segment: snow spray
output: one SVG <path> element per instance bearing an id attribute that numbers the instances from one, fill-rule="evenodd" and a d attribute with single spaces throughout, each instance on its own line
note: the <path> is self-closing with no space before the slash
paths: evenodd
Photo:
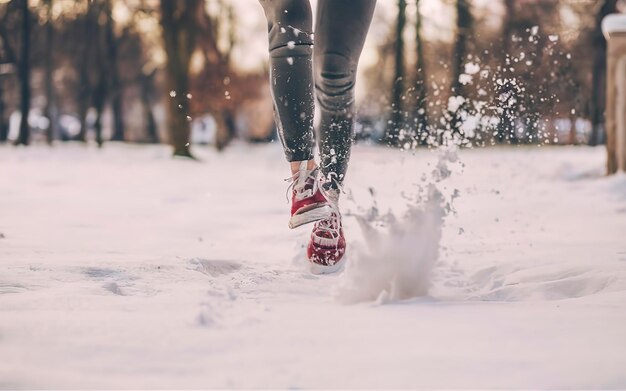
<path id="1" fill-rule="evenodd" d="M 444 150 L 440 155 L 430 183 L 419 187 L 418 196 L 408 204 L 408 210 L 398 219 L 392 211 L 380 217 L 375 206 L 367 213 L 353 215 L 357 219 L 367 245 L 365 251 L 358 247 L 352 249 L 353 254 L 350 259 L 336 292 L 336 300 L 348 304 L 367 301 L 374 301 L 381 304 L 428 295 L 432 271 L 439 258 L 440 245 L 445 217 L 451 212 L 453 199 L 459 194 L 456 190 L 448 202 L 436 184 L 452 174 L 447 165 L 458 161 L 456 151 Z M 375 226 L 382 221 L 383 229 Z"/>

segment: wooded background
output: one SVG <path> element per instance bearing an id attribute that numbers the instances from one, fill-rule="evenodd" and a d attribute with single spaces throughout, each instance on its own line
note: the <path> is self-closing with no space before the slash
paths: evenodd
<path id="1" fill-rule="evenodd" d="M 26 145 L 30 143 L 68 141 L 104 143 L 110 141 L 171 144 L 175 155 L 191 156 L 190 145 L 206 143 L 223 150 L 234 137 L 258 143 L 275 139 L 267 70 L 265 18 L 261 6 L 256 1 L 202 0 L 0 0 L 0 142 Z M 379 0 L 358 80 L 359 111 L 356 139 L 408 148 L 437 144 L 451 137 L 467 145 L 483 146 L 505 143 L 551 144 L 598 144 L 603 142 L 606 43 L 599 26 L 603 17 L 622 8 L 619 0 Z"/>

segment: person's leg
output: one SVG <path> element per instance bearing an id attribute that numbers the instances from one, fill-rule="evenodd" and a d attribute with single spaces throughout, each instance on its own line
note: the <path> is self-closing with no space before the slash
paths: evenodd
<path id="1" fill-rule="evenodd" d="M 315 65 L 315 89 L 321 115 L 319 134 L 319 147 L 322 171 L 329 180 L 329 187 L 335 189 L 343 182 L 347 168 L 353 136 L 354 114 L 354 89 L 358 62 L 375 8 L 376 0 L 319 0 L 315 32 L 316 42 L 314 57 Z"/>
<path id="2" fill-rule="evenodd" d="M 333 205 L 333 213 L 328 218 L 321 220 L 315 224 L 307 250 L 307 254 L 311 264 L 311 271 L 316 274 L 333 273 L 341 269 L 345 261 L 346 243 L 338 207 L 339 189 L 345 177 L 353 136 L 354 108 L 354 89 L 358 62 L 372 17 L 376 0 L 319 0 L 316 27 L 316 43 L 314 56 L 315 66 L 315 91 L 321 115 L 319 134 L 319 147 L 322 170 L 327 179 L 327 194 Z"/>
<path id="3" fill-rule="evenodd" d="M 314 147 L 313 121 L 314 111 L 312 68 L 313 35 L 312 30 L 312 11 L 308 0 L 259 0 L 265 11 L 268 23 L 270 63 L 270 85 L 274 105 L 276 124 L 286 157 L 291 164 L 292 173 L 296 173 L 301 167 L 301 161 L 308 161 L 307 166 L 309 170 L 315 167 L 313 159 Z"/>
<path id="4" fill-rule="evenodd" d="M 313 130 L 314 102 L 314 88 L 312 68 L 313 37 L 312 28 L 312 11 L 308 0 L 260 0 L 268 20 L 270 63 L 270 80 L 276 123 L 286 157 L 291 164 L 292 180 L 291 188 L 292 192 L 291 215 L 288 225 L 293 228 L 326 218 L 332 214 L 332 208 L 321 186 L 320 174 L 313 159 L 315 140 Z"/>

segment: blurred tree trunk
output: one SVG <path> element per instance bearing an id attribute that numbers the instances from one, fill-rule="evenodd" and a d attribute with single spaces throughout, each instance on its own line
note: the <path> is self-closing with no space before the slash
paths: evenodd
<path id="1" fill-rule="evenodd" d="M 592 128 L 589 140 L 589 145 L 594 146 L 600 144 L 600 130 L 604 122 L 606 86 L 606 66 L 607 44 L 602 32 L 601 23 L 605 16 L 617 12 L 617 0 L 603 0 L 602 4 L 596 16 L 595 28 L 593 34 L 593 53 L 594 59 L 592 73 L 592 87 L 590 105 L 590 109 Z"/>
<path id="2" fill-rule="evenodd" d="M 224 7 L 229 26 L 228 35 L 229 49 L 224 52 L 220 52 L 217 42 L 219 23 L 215 20 L 210 21 L 214 32 L 210 35 L 213 41 L 211 45 L 217 55 L 218 61 L 217 66 L 222 78 L 227 77 L 229 70 L 229 63 L 231 53 L 236 41 L 236 32 L 234 27 L 236 23 L 235 13 L 232 5 L 225 8 Z M 217 114 L 216 145 L 217 149 L 221 151 L 233 140 L 236 134 L 235 114 L 233 109 L 228 105 L 221 110 L 221 113 Z"/>
<path id="3" fill-rule="evenodd" d="M 8 137 L 8 124 L 5 119 L 5 110 L 4 97 L 3 82 L 0 77 L 0 143 L 6 142 Z"/>
<path id="4" fill-rule="evenodd" d="M 154 79 L 156 74 L 156 68 L 147 74 L 143 72 L 140 75 L 140 97 L 143 108 L 146 128 L 146 138 L 149 143 L 159 143 L 159 137 L 151 103 L 151 97 L 153 94 Z"/>
<path id="5" fill-rule="evenodd" d="M 170 136 L 170 142 L 174 148 L 173 155 L 178 156 L 192 157 L 189 148 L 190 137 L 189 104 L 187 97 L 189 90 L 189 79 L 190 61 L 195 48 L 197 32 L 196 16 L 202 11 L 203 1 L 199 0 L 176 1 L 166 0 L 161 0 L 161 21 L 165 50 L 167 56 L 166 69 L 169 95 L 168 104 L 168 116 L 167 123 Z"/>
<path id="6" fill-rule="evenodd" d="M 45 88 L 46 104 L 44 110 L 44 115 L 49 121 L 48 129 L 46 131 L 46 140 L 49 145 L 51 145 L 54 139 L 56 123 L 56 118 L 54 104 L 53 74 L 54 70 L 53 45 L 54 39 L 54 27 L 52 21 L 52 14 L 53 0 L 46 0 L 47 14 L 47 19 L 45 28 L 46 34 L 45 61 L 45 73 L 44 78 Z"/>
<path id="7" fill-rule="evenodd" d="M 108 0 L 103 2 L 95 4 L 95 20 L 101 20 L 103 14 L 106 20 L 104 28 L 98 23 L 94 37 L 95 46 L 94 50 L 95 58 L 95 71 L 96 77 L 93 92 L 93 105 L 96 112 L 96 117 L 94 123 L 95 138 L 98 147 L 102 147 L 103 142 L 102 129 L 102 121 L 105 104 L 107 100 L 109 91 L 109 80 L 112 82 L 115 64 L 110 57 L 109 36 L 108 28 L 110 13 Z"/>
<path id="8" fill-rule="evenodd" d="M 101 147 L 103 143 L 102 130 L 102 120 L 105 103 L 106 101 L 107 91 L 106 74 L 102 73 L 98 76 L 98 80 L 94 89 L 93 101 L 94 107 L 96 111 L 96 117 L 94 123 L 95 138 L 97 143 L 98 147 Z"/>
<path id="9" fill-rule="evenodd" d="M 80 126 L 79 132 L 75 139 L 82 142 L 86 142 L 87 130 L 87 116 L 91 103 L 92 94 L 93 94 L 90 75 L 91 62 L 90 59 L 96 49 L 97 43 L 94 38 L 97 32 L 98 25 L 97 20 L 97 14 L 94 3 L 90 2 L 88 6 L 87 12 L 83 20 L 83 36 L 79 38 L 78 53 L 81 53 L 76 58 L 79 77 L 79 84 L 77 90 L 77 103 Z"/>
<path id="10" fill-rule="evenodd" d="M 570 119 L 571 125 L 569 136 L 569 144 L 573 145 L 577 145 L 578 143 L 577 133 L 576 124 L 576 115 L 570 112 L 569 121 Z"/>
<path id="11" fill-rule="evenodd" d="M 15 143 L 17 145 L 28 145 L 30 136 L 30 130 L 28 120 L 30 109 L 30 63 L 29 59 L 30 51 L 30 33 L 31 27 L 30 14 L 27 0 L 21 0 L 22 24 L 22 33 L 21 60 L 19 65 L 20 83 L 21 96 L 20 103 L 21 118 L 18 137 Z"/>
<path id="12" fill-rule="evenodd" d="M 110 86 L 109 87 L 109 92 L 111 96 L 111 107 L 113 118 L 113 133 L 111 139 L 113 141 L 125 141 L 123 109 L 123 87 L 120 78 L 118 67 L 118 42 L 115 36 L 114 27 L 114 21 L 112 15 L 112 7 L 111 0 L 106 0 L 104 6 L 104 11 L 106 18 L 105 28 L 106 46 L 108 54 L 106 61 L 110 64 L 108 69 Z"/>
<path id="13" fill-rule="evenodd" d="M 416 72 L 415 87 L 416 109 L 416 135 L 423 143 L 428 135 L 427 92 L 427 73 L 425 68 L 424 53 L 424 42 L 422 38 L 422 18 L 419 7 L 420 5 L 420 0 L 416 0 L 416 22 L 415 26 L 416 32 Z"/>
<path id="14" fill-rule="evenodd" d="M 230 93 L 230 55 L 236 40 L 235 28 L 236 22 L 233 7 L 227 0 L 217 0 L 221 11 L 219 15 L 211 15 L 204 11 L 199 25 L 203 39 L 198 43 L 203 51 L 205 62 L 204 75 L 198 75 L 205 79 L 203 84 L 212 90 L 214 97 L 203 104 L 208 107 L 216 122 L 215 146 L 220 151 L 224 149 L 236 135 L 236 128 L 235 119 L 236 105 L 232 100 L 231 94 L 224 100 L 225 93 Z M 225 20 L 228 25 L 227 38 L 228 48 L 219 48 L 218 39 L 221 30 L 221 25 Z"/>
<path id="15" fill-rule="evenodd" d="M 386 144 L 397 146 L 401 145 L 402 141 L 401 129 L 404 123 L 403 119 L 404 115 L 403 110 L 402 100 L 404 92 L 404 77 L 405 73 L 404 60 L 404 41 L 403 37 L 406 21 L 406 0 L 398 0 L 398 10 L 396 26 L 395 43 L 395 59 L 394 80 L 392 90 L 392 106 L 391 119 L 388 124 L 385 137 Z"/>
<path id="16" fill-rule="evenodd" d="M 149 143 L 160 143 L 156 121 L 151 107 L 149 102 L 144 102 L 144 109 L 146 120 L 146 130 Z"/>
<path id="17" fill-rule="evenodd" d="M 500 76 L 504 81 L 497 92 L 496 101 L 499 102 L 499 121 L 497 127 L 497 131 L 496 140 L 501 143 L 507 140 L 516 139 L 516 135 L 514 129 L 515 105 L 518 100 L 515 93 L 511 80 L 514 76 L 510 75 L 511 59 L 511 46 L 514 30 L 513 26 L 516 15 L 515 8 L 515 0 L 504 0 L 505 12 L 503 22 L 502 48 L 500 62 L 501 66 L 500 71 Z M 507 100 L 498 100 L 501 98 Z"/>
<path id="18" fill-rule="evenodd" d="M 219 112 L 215 115 L 216 123 L 216 146 L 219 151 L 223 150 L 233 138 L 235 133 L 235 117 L 233 112 L 229 108 L 225 108 Z"/>
<path id="19" fill-rule="evenodd" d="M 458 96 L 464 98 L 467 103 L 467 95 L 464 86 L 460 81 L 460 77 L 464 72 L 465 60 L 467 56 L 469 40 L 473 25 L 473 20 L 470 8 L 469 0 L 456 0 L 456 9 L 457 15 L 455 44 L 454 44 L 452 64 L 452 96 Z M 463 109 L 463 105 L 457 110 L 451 114 L 451 130 L 455 133 L 459 134 L 462 121 L 459 115 L 459 111 Z"/>
<path id="20" fill-rule="evenodd" d="M 5 64 L 12 64 L 19 68 L 18 59 L 15 50 L 9 41 L 7 32 L 4 28 L 4 20 L 0 20 L 0 39 L 2 43 L 4 58 L 2 59 Z M 5 113 L 6 107 L 4 99 L 4 88 L 2 77 L 4 76 L 0 75 L 0 142 L 6 142 L 8 138 L 9 126 L 8 120 Z"/>
<path id="21" fill-rule="evenodd" d="M 87 126 L 87 116 L 90 104 L 91 90 L 88 74 L 87 66 L 85 63 L 79 70 L 79 86 L 77 90 L 77 95 L 78 115 L 80 123 L 80 128 L 79 132 L 75 137 L 76 141 L 86 142 Z M 86 58 L 81 62 L 87 63 Z"/>

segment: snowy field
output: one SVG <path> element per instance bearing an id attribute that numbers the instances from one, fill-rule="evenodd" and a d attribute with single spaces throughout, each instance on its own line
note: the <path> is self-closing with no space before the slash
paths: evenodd
<path id="1" fill-rule="evenodd" d="M 236 145 L 221 155 L 210 149 L 196 149 L 201 162 L 170 159 L 169 148 L 107 144 L 102 151 L 75 145 L 0 149 L 0 388 L 261 388 L 626 388 L 626 176 L 603 177 L 604 149 L 512 147 L 462 151 L 443 160 L 438 153 L 421 150 L 414 154 L 360 145 L 354 152 L 342 205 L 348 242 L 348 265 L 343 275 L 313 276 L 307 271 L 304 250 L 310 228 L 289 231 L 285 196 L 287 169 L 278 146 Z"/>

